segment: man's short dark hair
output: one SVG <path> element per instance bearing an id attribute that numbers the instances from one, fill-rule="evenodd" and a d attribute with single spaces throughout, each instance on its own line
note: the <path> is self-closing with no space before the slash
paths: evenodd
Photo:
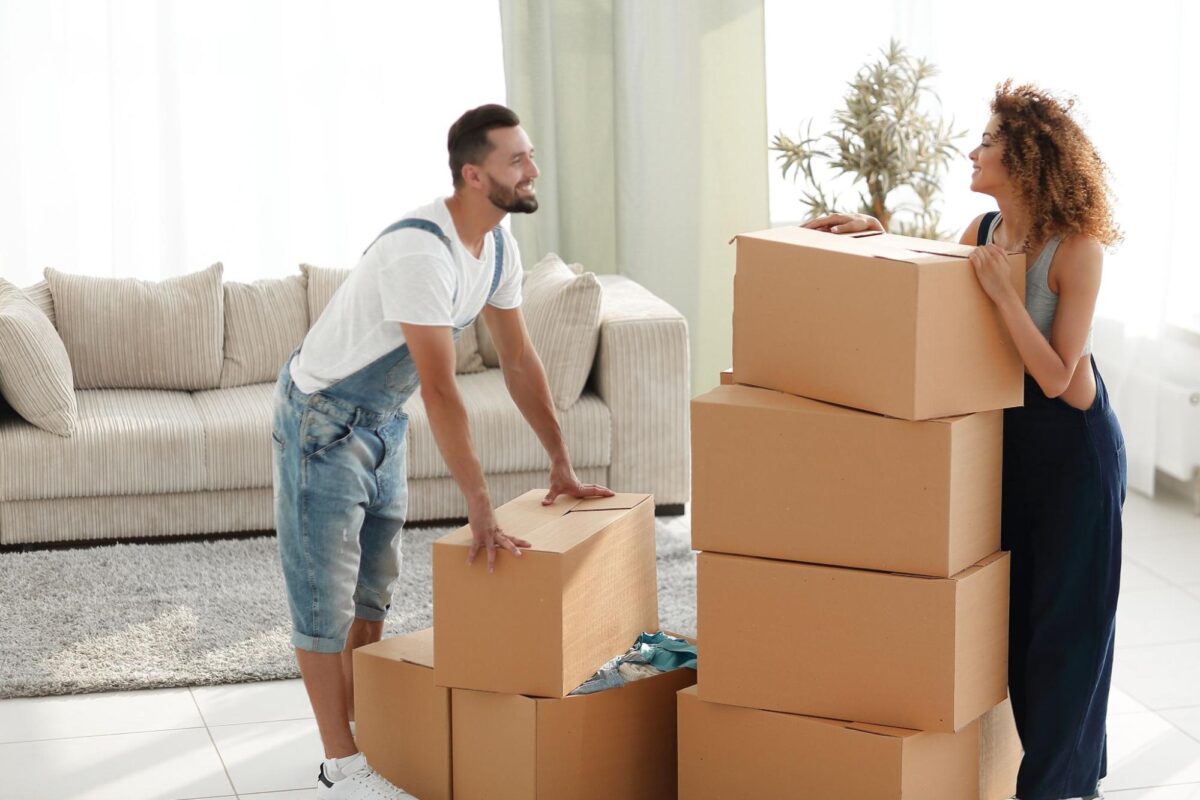
<path id="1" fill-rule="evenodd" d="M 521 124 L 517 114 L 507 107 L 496 104 L 488 104 L 470 110 L 464 113 L 449 129 L 447 144 L 449 153 L 449 163 L 455 188 L 462 185 L 462 167 L 466 164 L 481 164 L 493 147 L 488 138 L 488 131 L 497 128 L 515 127 Z"/>

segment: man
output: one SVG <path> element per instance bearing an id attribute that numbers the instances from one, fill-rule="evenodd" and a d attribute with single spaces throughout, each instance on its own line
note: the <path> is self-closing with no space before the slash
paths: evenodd
<path id="1" fill-rule="evenodd" d="M 351 650 L 379 640 L 399 570 L 399 539 L 407 511 L 405 402 L 419 387 L 437 445 L 465 499 L 474 539 L 467 562 L 485 550 L 490 573 L 500 549 L 518 558 L 528 542 L 505 533 L 497 523 L 455 378 L 455 336 L 482 312 L 495 342 L 508 390 L 551 458 L 549 504 L 560 494 L 576 497 L 611 496 L 609 489 L 580 483 L 571 465 L 541 362 L 530 343 L 521 311 L 521 262 L 514 239 L 498 225 L 508 212 L 533 213 L 536 209 L 534 150 L 515 112 L 495 104 L 467 111 L 449 130 L 448 146 L 455 193 L 416 210 L 384 231 L 369 247 L 279 376 L 273 425 L 277 532 L 293 620 L 293 645 L 326 752 L 316 786 L 318 798 L 409 797 L 373 771 L 355 745 L 349 722 L 353 707 Z"/>

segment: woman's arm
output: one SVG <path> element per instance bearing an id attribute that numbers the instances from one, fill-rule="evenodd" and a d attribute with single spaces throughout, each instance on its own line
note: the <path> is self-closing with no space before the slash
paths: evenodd
<path id="1" fill-rule="evenodd" d="M 996 245 L 979 246 L 969 257 L 983 288 L 996 305 L 1029 373 L 1048 397 L 1058 397 L 1068 388 L 1086 345 L 1101 281 L 1103 248 L 1096 240 L 1085 237 L 1070 237 L 1062 242 L 1056 254 L 1055 265 L 1059 298 L 1050 340 L 1046 340 L 1033 321 L 1009 279 L 1009 267 L 1004 251 Z"/>

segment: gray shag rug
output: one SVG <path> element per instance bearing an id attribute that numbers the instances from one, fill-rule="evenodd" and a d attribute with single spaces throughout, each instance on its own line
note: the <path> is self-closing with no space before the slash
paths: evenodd
<path id="1" fill-rule="evenodd" d="M 80 549 L 0 553 L 0 698 L 234 683 L 298 677 L 298 671 L 289 639 L 290 626 L 275 537 L 263 537 L 157 544 L 121 544 Z M 691 636 L 695 634 L 695 554 L 690 551 L 690 519 L 686 516 L 656 520 L 660 619 L 662 628 Z M 402 577 L 385 628 L 385 636 L 415 631 L 432 625 L 430 543 L 449 528 L 414 528 L 404 532 Z"/>

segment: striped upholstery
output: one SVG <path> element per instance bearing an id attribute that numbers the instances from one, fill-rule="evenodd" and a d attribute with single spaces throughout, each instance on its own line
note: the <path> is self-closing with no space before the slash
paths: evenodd
<path id="1" fill-rule="evenodd" d="M 480 354 L 475 324 L 465 326 L 455 343 L 456 351 L 456 373 L 461 375 L 481 372 L 486 369 Z"/>
<path id="2" fill-rule="evenodd" d="M 307 284 L 307 297 L 310 326 L 318 319 L 338 288 L 350 274 L 350 269 L 325 268 L 301 263 L 300 268 Z"/>
<path id="3" fill-rule="evenodd" d="M 225 388 L 275 380 L 283 364 L 302 341 L 309 327 L 305 276 L 297 275 L 281 279 L 257 281 L 251 284 L 228 282 L 224 284 L 224 359 L 219 386 Z"/>
<path id="4" fill-rule="evenodd" d="M 274 529 L 273 496 L 271 488 L 195 492 L 0 502 L 0 541 L 1 545 L 100 540 L 123 538 L 270 530 Z M 467 512 L 462 495 L 452 478 L 411 480 L 408 520 L 414 522 L 465 518 Z M 548 472 L 536 471 L 487 476 L 493 503 L 500 505 L 532 489 L 548 486 Z M 605 467 L 577 469 L 578 477 L 585 483 L 607 483 Z"/>
<path id="5" fill-rule="evenodd" d="M 0 469 L 0 543 L 71 541 L 124 537 L 262 530 L 273 526 L 269 425 L 274 384 L 266 382 L 212 391 L 78 390 L 78 429 L 69 441 L 37 429 L 0 407 L 0 463 L 20 468 Z M 608 484 L 618 490 L 652 492 L 659 504 L 688 501 L 688 362 L 686 322 L 675 310 L 633 282 L 616 276 L 601 276 L 604 293 L 592 389 L 559 418 L 581 480 Z M 470 422 L 494 501 L 499 504 L 548 482 L 544 452 L 505 391 L 500 371 L 492 370 L 459 379 Z M 419 395 L 410 402 L 410 522 L 464 517 L 466 508 L 436 449 Z"/>
<path id="6" fill-rule="evenodd" d="M 274 384 L 262 383 L 227 389 L 191 393 L 138 390 L 93 390 L 80 392 L 80 426 L 72 442 L 54 446 L 53 437 L 14 420 L 0 421 L 0 452 L 11 455 L 29 468 L 0 472 L 0 500 L 252 488 L 271 486 L 270 424 Z M 545 451 L 509 396 L 499 369 L 459 378 L 480 461 L 487 475 L 549 469 Z M 595 395 L 587 394 L 572 409 L 559 415 L 564 436 L 576 467 L 608 466 L 612 430 L 607 407 Z M 409 476 L 414 479 L 450 476 L 437 448 L 422 400 L 417 396 L 409 400 Z"/>
<path id="7" fill-rule="evenodd" d="M 458 383 L 465 406 L 477 453 L 485 474 L 504 473 L 548 469 L 549 463 L 544 449 L 508 393 L 501 371 L 494 369 L 459 377 Z M 569 410 L 558 415 L 563 434 L 575 467 L 607 466 L 610 459 L 611 424 L 608 409 L 594 394 L 587 394 Z M 450 475 L 435 442 L 422 399 L 418 393 L 405 405 L 410 421 L 409 434 L 408 473 L 411 478 L 443 477 Z"/>
<path id="8" fill-rule="evenodd" d="M 228 389 L 204 391 L 192 395 L 204 432 L 206 459 L 206 473 L 203 489 L 211 490 L 270 487 L 272 482 L 271 429 L 275 383 L 260 383 Z"/>
<path id="9" fill-rule="evenodd" d="M 555 404 L 560 409 L 569 409 L 579 398 L 592 367 L 598 339 L 601 304 L 601 287 L 595 275 L 584 271 L 577 265 L 568 266 L 552 252 L 526 273 L 523 285 L 523 310 L 531 342 L 543 362 Z"/>
<path id="10" fill-rule="evenodd" d="M 10 502 L 0 503 L 0 544 L 63 542 L 125 538 L 267 530 L 274 529 L 273 498 L 271 488 L 241 490 L 90 497 Z"/>
<path id="11" fill-rule="evenodd" d="M 71 360 L 77 389 L 119 388 L 174 389 L 187 390 L 217 388 L 221 375 L 224 320 L 223 316 L 222 265 L 216 264 L 206 270 L 159 282 L 79 276 L 48 269 L 44 272 L 52 293 L 57 326 Z"/>
<path id="12" fill-rule="evenodd" d="M 687 321 L 670 305 L 628 278 L 613 275 L 599 277 L 604 290 L 600 340 L 596 358 L 594 388 L 611 412 L 613 432 L 610 487 L 621 492 L 651 491 L 659 504 L 686 503 L 690 496 L 690 389 Z"/>
<path id="13" fill-rule="evenodd" d="M 20 416 L 42 431 L 68 438 L 75 430 L 77 409 L 70 363 L 65 347 L 52 323 L 22 290 L 0 278 L 0 394 Z"/>
<path id="14" fill-rule="evenodd" d="M 78 390 L 78 423 L 72 438 L 64 439 L 10 418 L 0 420 L 0 459 L 6 464 L 21 464 L 21 469 L 0 469 L 0 500 L 29 499 L 192 491 L 205 488 L 205 432 L 190 393 L 162 390 Z"/>
<path id="15" fill-rule="evenodd" d="M 500 366 L 498 354 L 486 323 L 485 319 L 481 316 L 473 326 L 476 330 L 477 345 L 482 362 L 486 368 L 495 368 Z"/>
<path id="16" fill-rule="evenodd" d="M 315 322 L 341 284 L 350 275 L 350 270 L 325 268 L 302 264 L 301 269 L 308 281 L 308 299 L 310 319 Z M 481 372 L 486 368 L 480 354 L 474 325 L 467 327 L 456 341 L 456 374 L 466 374 Z"/>
<path id="17" fill-rule="evenodd" d="M 53 298 L 47 282 L 44 280 L 40 282 L 24 289 L 26 296 L 30 298 L 34 303 L 50 320 L 52 325 L 56 325 Z"/>

